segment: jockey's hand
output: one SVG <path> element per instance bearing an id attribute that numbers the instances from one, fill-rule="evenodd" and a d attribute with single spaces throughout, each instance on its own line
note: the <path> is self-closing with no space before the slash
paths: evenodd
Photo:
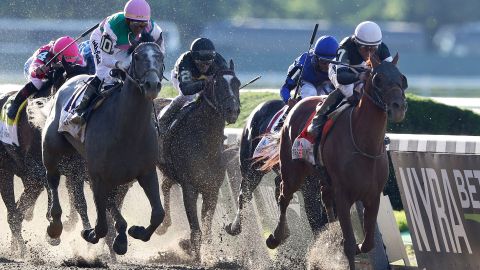
<path id="1" fill-rule="evenodd" d="M 118 61 L 115 63 L 115 67 L 124 71 L 127 71 L 128 69 L 128 64 L 123 62 L 124 61 Z"/>
<path id="2" fill-rule="evenodd" d="M 37 67 L 34 72 L 35 72 L 36 76 L 39 77 L 43 77 L 45 76 L 47 71 L 48 71 L 47 67 L 44 65 L 40 65 L 42 66 Z"/>
<path id="3" fill-rule="evenodd" d="M 358 104 L 359 100 L 359 95 L 354 90 L 354 92 L 351 96 L 347 98 L 347 100 L 351 105 L 356 106 Z"/>
<path id="4" fill-rule="evenodd" d="M 293 107 L 298 101 L 298 99 L 289 99 L 287 103 L 289 107 Z"/>
<path id="5" fill-rule="evenodd" d="M 358 79 L 363 82 L 367 80 L 368 76 L 368 72 L 366 71 L 364 71 L 358 74 Z"/>

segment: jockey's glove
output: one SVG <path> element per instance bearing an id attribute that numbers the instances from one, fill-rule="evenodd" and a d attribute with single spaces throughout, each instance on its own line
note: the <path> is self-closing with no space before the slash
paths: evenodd
<path id="1" fill-rule="evenodd" d="M 124 71 L 127 71 L 128 69 L 128 64 L 122 61 L 118 61 L 115 63 L 115 67 Z"/>

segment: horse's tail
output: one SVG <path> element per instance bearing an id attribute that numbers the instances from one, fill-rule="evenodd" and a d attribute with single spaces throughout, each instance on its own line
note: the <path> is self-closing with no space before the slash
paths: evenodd
<path id="1" fill-rule="evenodd" d="M 268 138 L 269 143 L 265 146 L 257 153 L 257 157 L 254 158 L 255 162 L 263 162 L 263 165 L 258 169 L 262 171 L 267 172 L 271 170 L 279 163 L 280 157 L 280 144 L 281 132 L 271 134 L 267 134 L 264 136 Z"/>
<path id="2" fill-rule="evenodd" d="M 28 105 L 26 110 L 29 122 L 34 126 L 41 130 L 44 126 L 47 118 L 54 104 L 53 97 L 47 97 L 45 98 L 39 98 L 33 99 L 28 101 Z"/>

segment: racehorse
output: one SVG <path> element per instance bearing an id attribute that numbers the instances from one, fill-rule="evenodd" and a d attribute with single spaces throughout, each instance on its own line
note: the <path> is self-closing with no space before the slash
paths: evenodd
<path id="1" fill-rule="evenodd" d="M 33 209 L 36 201 L 46 185 L 45 173 L 42 162 L 41 147 L 41 131 L 37 126 L 29 122 L 27 113 L 31 104 L 27 104 L 25 109 L 21 111 L 17 127 L 19 147 L 0 142 L 0 192 L 6 206 L 8 214 L 8 221 L 12 234 L 12 246 L 13 250 L 19 249 L 23 257 L 26 247 L 21 232 L 23 219 L 31 220 L 33 216 Z M 62 170 L 62 174 L 66 176 L 66 182 L 71 204 L 69 219 L 68 223 L 70 228 L 75 224 L 78 218 L 74 208 L 79 212 L 84 226 L 86 228 L 90 227 L 87 214 L 86 208 L 80 206 L 85 204 L 85 199 L 83 191 L 83 179 L 78 178 L 85 175 L 81 167 L 72 166 L 67 170 Z M 53 95 L 67 79 L 77 75 L 86 73 L 85 69 L 77 65 L 73 66 L 63 61 L 63 66 L 54 68 L 47 76 L 47 80 L 38 92 L 34 96 L 34 98 L 40 98 Z M 17 203 L 15 203 L 14 186 L 14 175 L 20 177 L 24 186 L 24 190 Z M 0 107 L 3 106 L 12 93 L 9 93 L 0 98 Z"/>
<path id="2" fill-rule="evenodd" d="M 388 176 L 388 161 L 384 143 L 384 138 L 388 119 L 394 122 L 400 122 L 404 119 L 407 107 L 405 96 L 405 90 L 408 86 L 406 77 L 400 72 L 396 66 L 398 59 L 398 53 L 392 62 L 382 62 L 375 56 L 371 56 L 369 60 L 372 67 L 365 85 L 362 97 L 357 107 L 348 109 L 338 117 L 330 131 L 323 138 L 317 155 L 321 155 L 327 175 L 326 182 L 332 185 L 327 189 L 334 194 L 327 196 L 329 203 L 322 195 L 327 211 L 333 213 L 333 205 L 335 205 L 338 219 L 342 229 L 344 240 L 344 251 L 349 262 L 350 269 L 355 269 L 354 260 L 355 254 L 368 252 L 374 248 L 374 232 L 379 206 L 380 196 Z M 313 166 L 302 160 L 292 160 L 291 149 L 293 141 L 303 129 L 305 124 L 305 118 L 312 115 L 319 101 L 318 97 L 301 101 L 294 107 L 281 132 L 279 149 L 280 154 L 278 159 L 271 159 L 267 161 L 269 166 L 275 166 L 279 161 L 281 173 L 281 192 L 278 200 L 280 208 L 280 214 L 279 221 L 273 235 L 270 235 L 266 241 L 267 246 L 273 249 L 285 241 L 289 234 L 286 216 L 286 210 L 294 192 L 299 188 L 303 181 L 302 173 Z M 355 201 L 361 201 L 365 207 L 364 216 L 364 224 L 365 238 L 362 244 L 357 246 L 350 218 L 350 208 Z"/>
<path id="3" fill-rule="evenodd" d="M 226 166 L 229 161 L 224 153 L 224 133 L 225 123 L 235 123 L 240 112 L 240 105 L 239 92 L 240 82 L 235 74 L 233 61 L 230 61 L 230 68 L 216 71 L 212 80 L 208 81 L 198 100 L 182 110 L 177 118 L 178 123 L 171 128 L 164 140 L 164 156 L 165 164 L 157 164 L 164 176 L 162 190 L 164 196 L 166 214 L 165 221 L 156 233 L 162 234 L 166 232 L 171 223 L 170 214 L 169 198 L 171 186 L 175 183 L 181 184 L 184 204 L 191 231 L 190 239 L 182 240 L 179 245 L 189 253 L 193 253 L 196 260 L 200 259 L 200 249 L 202 238 L 202 233 L 197 215 L 197 203 L 198 195 L 202 194 L 202 206 L 201 215 L 203 231 L 208 239 L 210 235 L 212 221 L 217 202 L 219 190 L 225 178 Z"/>
<path id="4" fill-rule="evenodd" d="M 119 206 L 115 201 L 121 186 L 137 179 L 144 191 L 152 207 L 150 225 L 146 228 L 139 226 L 131 226 L 128 232 L 130 236 L 147 242 L 155 230 L 163 221 L 164 213 L 160 198 L 158 182 L 155 166 L 158 148 L 156 131 L 152 119 L 152 101 L 160 92 L 164 66 L 164 56 L 158 42 L 142 42 L 136 46 L 131 55 L 131 63 L 121 90 L 113 93 L 93 112 L 88 122 L 83 143 L 69 135 L 58 133 L 60 113 L 74 92 L 77 85 L 84 83 L 88 76 L 78 76 L 68 82 L 58 91 L 50 105 L 53 106 L 42 133 L 42 144 L 43 162 L 47 172 L 48 189 L 52 197 L 52 202 L 49 208 L 52 216 L 47 232 L 50 237 L 58 238 L 62 232 L 61 209 L 58 194 L 59 176 L 58 165 L 72 153 L 79 152 L 86 161 L 97 212 L 96 227 L 82 231 L 82 237 L 88 242 L 95 244 L 107 234 L 106 210 L 109 209 L 115 221 L 115 228 L 118 234 L 115 238 L 113 248 L 117 254 L 125 254 L 127 250 L 126 222 L 119 210 Z"/>
<path id="5" fill-rule="evenodd" d="M 243 130 L 240 142 L 240 151 L 239 151 L 241 175 L 242 175 L 240 190 L 238 197 L 238 207 L 234 221 L 225 227 L 227 233 L 234 236 L 240 234 L 242 229 L 241 225 L 243 216 L 242 212 L 246 203 L 250 202 L 254 191 L 257 187 L 266 173 L 267 172 L 260 169 L 266 163 L 260 162 L 253 158 L 254 152 L 261 138 L 267 131 L 269 125 L 272 119 L 279 110 L 285 105 L 283 101 L 279 100 L 271 100 L 260 104 L 252 111 Z M 322 210 L 319 214 L 318 210 L 322 208 L 319 190 L 320 190 L 318 178 L 314 174 L 304 175 L 307 177 L 305 183 L 302 187 L 307 217 L 313 232 L 317 233 L 326 222 L 326 218 Z M 278 175 L 275 177 L 276 193 L 276 197 L 278 197 L 280 180 L 279 170 L 273 167 L 273 171 Z"/>

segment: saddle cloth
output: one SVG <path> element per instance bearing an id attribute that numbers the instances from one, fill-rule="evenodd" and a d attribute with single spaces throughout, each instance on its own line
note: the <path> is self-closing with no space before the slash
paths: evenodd
<path id="1" fill-rule="evenodd" d="M 254 151 L 252 158 L 256 158 L 260 156 L 264 156 L 263 152 L 265 148 L 269 147 L 272 142 L 272 136 L 267 136 L 278 132 L 281 129 L 277 129 L 277 127 L 282 119 L 286 118 L 286 114 L 288 110 L 288 106 L 284 106 L 276 113 L 270 121 L 266 129 L 264 134 L 261 139 Z"/>
<path id="2" fill-rule="evenodd" d="M 14 120 L 8 118 L 7 112 L 13 101 L 15 97 L 15 94 L 12 94 L 7 100 L 2 107 L 0 114 L 0 141 L 10 145 L 19 146 L 18 136 L 18 132 L 17 128 L 21 112 L 22 112 L 26 105 L 28 101 L 26 100 L 22 103 L 18 110 Z"/>
<path id="3" fill-rule="evenodd" d="M 80 140 L 83 144 L 85 135 L 85 130 L 86 124 L 80 125 L 71 122 L 71 120 L 75 114 L 75 110 L 82 100 L 84 94 L 86 89 L 82 84 L 77 84 L 77 85 L 73 94 L 65 105 L 61 111 L 59 123 L 58 132 L 66 132 L 76 139 Z"/>
<path id="4" fill-rule="evenodd" d="M 308 127 L 312 121 L 315 115 L 314 111 L 310 116 L 304 127 L 302 131 L 292 144 L 292 159 L 303 159 L 313 165 L 317 165 L 315 159 L 314 152 L 316 152 L 314 148 L 315 144 L 315 138 L 310 137 L 307 131 Z M 344 103 L 336 109 L 336 110 L 329 114 L 327 122 L 324 125 L 322 131 L 322 139 L 321 137 L 322 144 L 328 134 L 337 118 L 348 108 L 350 107 L 350 103 Z M 318 165 L 323 165 L 323 161 L 321 155 L 318 158 Z M 320 149 L 320 142 L 318 141 Z"/>

